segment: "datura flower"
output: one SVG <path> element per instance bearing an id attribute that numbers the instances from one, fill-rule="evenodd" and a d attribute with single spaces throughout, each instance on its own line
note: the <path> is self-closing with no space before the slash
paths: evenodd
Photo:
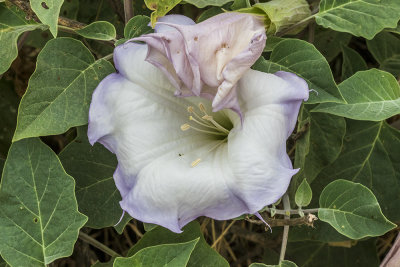
<path id="1" fill-rule="evenodd" d="M 115 183 L 122 196 L 121 208 L 135 218 L 145 222 L 160 225 L 179 233 L 184 225 L 200 216 L 205 216 L 220 220 L 232 219 L 243 214 L 255 214 L 264 207 L 277 201 L 286 191 L 292 176 L 296 173 L 286 152 L 286 140 L 294 129 L 301 102 L 308 98 L 308 87 L 306 82 L 294 74 L 283 72 L 272 74 L 251 70 L 250 66 L 260 56 L 259 43 L 266 36 L 256 28 L 257 22 L 251 15 L 230 13 L 217 16 L 197 25 L 187 18 L 180 16 L 164 17 L 164 23 L 156 25 L 156 33 L 135 38 L 146 43 L 129 42 L 117 47 L 114 53 L 114 62 L 118 73 L 111 74 L 101 81 L 93 94 L 89 114 L 88 136 L 90 143 L 100 142 L 118 157 L 118 165 L 114 175 Z M 172 55 L 178 48 L 181 54 Z M 176 92 L 187 97 L 176 97 Z M 221 53 L 218 47 L 226 49 Z"/>

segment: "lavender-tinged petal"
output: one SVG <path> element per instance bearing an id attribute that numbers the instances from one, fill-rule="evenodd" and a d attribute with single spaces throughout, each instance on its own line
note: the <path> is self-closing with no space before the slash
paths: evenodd
<path id="1" fill-rule="evenodd" d="M 281 197 L 287 189 L 291 178 L 299 170 L 293 170 L 291 162 L 286 153 L 286 140 L 293 127 L 293 117 L 297 117 L 299 105 L 308 95 L 308 87 L 304 88 L 302 83 L 294 84 L 275 75 L 249 70 L 239 82 L 238 94 L 243 104 L 241 108 L 245 117 L 242 130 L 232 132 L 228 138 L 229 152 L 229 159 L 234 177 L 228 186 L 248 205 L 250 211 L 254 213 L 265 205 L 273 203 Z M 234 121 L 236 127 L 240 122 Z"/>
<path id="2" fill-rule="evenodd" d="M 157 33 L 161 33 L 171 31 L 176 31 L 174 28 L 161 23 L 160 22 L 170 23 L 182 25 L 195 25 L 196 23 L 191 19 L 190 18 L 183 15 L 175 14 L 171 14 L 173 15 L 167 15 L 163 17 L 159 18 L 155 26 L 154 31 Z"/>
<path id="3" fill-rule="evenodd" d="M 222 72 L 223 80 L 222 84 L 218 88 L 218 90 L 213 101 L 213 108 L 219 107 L 217 110 L 224 108 L 230 108 L 229 106 L 225 106 L 220 102 L 224 102 L 224 98 L 228 97 L 228 96 L 238 81 L 244 74 L 253 64 L 259 57 L 263 50 L 265 43 L 266 37 L 264 33 L 260 33 L 253 37 L 248 47 L 230 61 L 224 68 Z"/>

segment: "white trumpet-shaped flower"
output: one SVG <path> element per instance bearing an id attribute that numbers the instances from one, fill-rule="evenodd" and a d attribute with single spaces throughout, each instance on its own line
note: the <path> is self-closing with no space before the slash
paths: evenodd
<path id="1" fill-rule="evenodd" d="M 144 222 L 161 225 L 175 232 L 180 232 L 183 226 L 199 216 L 206 216 L 220 220 L 231 219 L 246 213 L 253 214 L 264 207 L 277 201 L 286 191 L 292 176 L 296 173 L 286 152 L 286 140 L 294 129 L 300 105 L 303 100 L 308 98 L 308 86 L 304 80 L 293 74 L 285 72 L 270 74 L 248 69 L 234 85 L 236 89 L 236 99 L 243 118 L 229 108 L 212 113 L 212 101 L 197 96 L 185 97 L 177 97 L 173 94 L 177 87 L 171 83 L 162 70 L 145 61 L 151 51 L 147 44 L 127 43 L 116 48 L 114 54 L 114 61 L 118 72 L 107 76 L 99 85 L 93 95 L 89 113 L 89 123 L 88 136 L 91 143 L 100 142 L 118 157 L 118 166 L 114 174 L 116 185 L 122 196 L 121 207 L 133 217 Z"/>

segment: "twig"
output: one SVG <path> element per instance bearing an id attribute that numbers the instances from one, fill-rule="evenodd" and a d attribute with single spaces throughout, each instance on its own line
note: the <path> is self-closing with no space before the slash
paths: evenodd
<path id="1" fill-rule="evenodd" d="M 291 213 L 290 214 L 290 215 L 295 214 L 299 214 L 299 210 L 288 210 L 290 211 L 280 210 L 275 210 L 275 214 L 283 215 L 287 215 L 287 212 Z M 309 213 L 316 213 L 320 210 L 317 208 L 313 209 L 304 209 L 302 210 L 304 214 Z M 270 213 L 271 213 L 271 209 L 270 208 L 266 208 L 266 211 Z"/>
<path id="2" fill-rule="evenodd" d="M 265 221 L 272 227 L 292 226 L 307 225 L 313 227 L 313 222 L 318 219 L 315 215 L 311 214 L 308 214 L 303 217 L 300 217 L 292 219 L 274 219 L 264 218 Z M 264 223 L 260 220 L 249 219 L 247 218 L 246 220 L 251 223 L 259 225 L 264 225 Z"/>
<path id="3" fill-rule="evenodd" d="M 221 234 L 214 242 L 211 247 L 214 248 L 215 248 L 215 247 L 221 240 L 226 234 L 228 231 L 236 221 L 234 219 L 225 229 Z"/>
<path id="4" fill-rule="evenodd" d="M 124 9 L 125 19 L 125 23 L 127 23 L 133 16 L 133 1 L 131 0 L 124 0 Z"/>
<path id="5" fill-rule="evenodd" d="M 37 22 L 40 22 L 39 18 L 36 15 L 30 6 L 29 1 L 23 0 L 8 0 L 8 1 L 16 6 L 23 11 L 26 15 L 26 19 L 29 20 L 33 19 Z M 72 29 L 72 30 L 76 29 L 80 29 L 86 26 L 86 24 L 73 20 L 63 17 L 59 17 L 58 20 L 58 24 Z"/>
<path id="6" fill-rule="evenodd" d="M 283 231 L 282 242 L 280 254 L 280 261 L 281 263 L 284 259 L 285 254 L 287 245 L 289 228 L 289 225 L 285 225 Z M 286 211 L 290 211 L 290 203 L 289 196 L 286 192 L 283 197 L 283 204 L 284 208 Z M 285 219 L 288 220 L 290 220 L 290 215 L 285 215 Z"/>
<path id="7" fill-rule="evenodd" d="M 79 232 L 79 238 L 82 240 L 104 252 L 112 257 L 115 257 L 122 256 L 116 252 L 100 242 L 88 235 L 82 232 Z"/>

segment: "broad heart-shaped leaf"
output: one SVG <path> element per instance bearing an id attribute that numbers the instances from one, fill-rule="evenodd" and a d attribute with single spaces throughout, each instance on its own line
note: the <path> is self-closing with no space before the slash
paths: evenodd
<path id="1" fill-rule="evenodd" d="M 168 12 L 182 1 L 183 0 L 144 0 L 145 3 L 148 8 L 153 11 L 151 14 L 151 26 L 154 27 L 156 22 L 159 17 L 161 17 L 165 16 Z"/>
<path id="2" fill-rule="evenodd" d="M 145 248 L 141 250 L 131 257 L 127 258 L 118 257 L 114 262 L 114 267 L 132 267 L 130 266 L 145 267 L 161 266 L 170 267 L 186 267 L 189 260 L 190 256 L 194 249 L 200 238 L 198 238 L 191 241 L 185 243 L 171 244 L 166 244 L 153 246 Z"/>
<path id="3" fill-rule="evenodd" d="M 319 11 L 315 16 L 317 24 L 337 31 L 350 33 L 356 36 L 360 36 L 371 39 L 379 32 L 386 28 L 395 28 L 400 18 L 400 1 L 396 0 L 322 0 L 320 3 Z"/>
<path id="4" fill-rule="evenodd" d="M 207 244 L 200 230 L 200 225 L 196 220 L 183 227 L 183 233 L 179 234 L 174 233 L 162 227 L 157 227 L 151 230 L 144 235 L 135 246 L 130 249 L 127 256 L 133 255 L 142 249 L 148 247 L 162 244 L 187 242 L 196 238 L 201 237 L 194 250 L 187 265 L 189 267 L 206 267 L 210 266 L 217 267 L 227 267 L 229 266 L 228 262 Z"/>
<path id="5" fill-rule="evenodd" d="M 87 134 L 87 127 L 78 127 L 77 138 L 73 141 L 60 153 L 59 157 L 67 173 L 74 177 L 76 184 L 76 195 L 80 210 L 82 212 L 90 218 L 85 226 L 93 228 L 102 228 L 114 225 L 118 222 L 123 212 L 119 204 L 121 198 L 120 194 L 115 185 L 113 178 L 113 174 L 117 165 L 117 161 L 115 155 L 110 152 L 101 145 L 97 144 L 91 146 L 88 141 Z"/>
<path id="6" fill-rule="evenodd" d="M 100 40 L 112 40 L 116 38 L 116 31 L 114 25 L 106 21 L 97 21 L 88 25 L 81 29 L 74 31 L 77 33 L 82 36 L 86 38 Z"/>
<path id="7" fill-rule="evenodd" d="M 17 56 L 18 52 L 17 43 L 18 37 L 23 33 L 27 31 L 31 31 L 39 28 L 44 29 L 48 27 L 25 19 L 26 14 L 14 6 L 7 8 L 4 3 L 0 3 L 0 66 L 0 74 L 4 73 L 10 66 L 13 61 Z"/>
<path id="8" fill-rule="evenodd" d="M 36 69 L 29 81 L 28 89 L 21 101 L 19 108 L 17 127 L 13 140 L 14 141 L 29 137 L 59 134 L 64 132 L 71 127 L 87 124 L 88 111 L 92 93 L 100 81 L 107 75 L 114 71 L 113 66 L 107 61 L 102 59 L 95 61 L 92 54 L 80 41 L 70 38 L 58 38 L 49 41 L 38 56 Z"/>
<path id="9" fill-rule="evenodd" d="M 389 126 L 384 122 L 373 122 L 346 120 L 347 129 L 342 151 L 334 163 L 324 169 L 311 185 L 314 193 L 320 192 L 328 183 L 337 179 L 344 179 L 360 183 L 371 189 L 378 200 L 384 214 L 391 220 L 396 222 L 400 220 L 400 207 L 397 200 L 400 194 L 400 156 L 400 132 Z"/>
<path id="10" fill-rule="evenodd" d="M 312 197 L 312 192 L 311 188 L 306 179 L 304 179 L 302 183 L 299 186 L 296 192 L 295 197 L 295 202 L 298 207 L 302 207 L 307 206 L 310 204 Z"/>
<path id="11" fill-rule="evenodd" d="M 150 18 L 146 16 L 141 15 L 137 15 L 130 19 L 126 25 L 124 29 L 124 38 L 118 40 L 115 44 L 115 46 L 121 45 L 130 39 L 145 34 L 150 33 L 154 30 L 149 26 L 150 22 Z"/>
<path id="12" fill-rule="evenodd" d="M 367 65 L 365 61 L 360 54 L 351 48 L 350 48 L 346 46 L 342 46 L 343 63 L 342 64 L 342 80 L 344 80 L 350 77 L 359 71 L 363 71 L 368 69 Z"/>
<path id="13" fill-rule="evenodd" d="M 327 166 L 336 160 L 339 155 L 342 148 L 343 141 L 346 131 L 346 124 L 344 118 L 322 113 L 310 113 L 309 110 L 311 105 L 302 106 L 298 121 L 297 132 L 298 138 L 296 142 L 296 147 L 294 167 L 296 168 L 300 168 L 300 170 L 292 179 L 290 190 L 291 196 L 294 196 L 298 187 L 305 177 L 310 184 L 311 184 L 320 172 Z"/>
<path id="14" fill-rule="evenodd" d="M 50 27 L 50 31 L 54 37 L 57 37 L 57 33 L 58 29 L 57 30 L 58 19 L 61 7 L 64 1 L 65 0 L 30 0 L 30 4 L 32 9 L 36 14 L 42 23 L 49 26 Z"/>
<path id="15" fill-rule="evenodd" d="M 199 8 L 203 8 L 207 6 L 216 6 L 220 7 L 229 2 L 231 2 L 234 0 L 185 0 L 186 3 L 190 3 L 190 4 L 194 5 Z"/>
<path id="16" fill-rule="evenodd" d="M 305 79 L 309 86 L 309 88 L 314 90 L 317 92 L 311 92 L 310 97 L 306 104 L 311 104 L 325 102 L 343 102 L 342 98 L 334 80 L 328 63 L 324 57 L 313 45 L 301 40 L 295 39 L 288 39 L 278 43 L 273 50 L 270 59 L 266 61 L 262 56 L 252 67 L 257 70 L 270 73 L 274 73 L 281 70 L 294 73 Z"/>
<path id="17" fill-rule="evenodd" d="M 37 138 L 30 138 L 12 144 L 4 168 L 0 191 L 0 249 L 1 255 L 11 266 L 45 266 L 59 258 L 71 255 L 78 236 L 79 229 L 86 223 L 87 217 L 78 212 L 74 189 L 75 185 L 73 178 L 66 174 L 59 160 L 52 150 Z"/>
<path id="18" fill-rule="evenodd" d="M 347 103 L 322 103 L 312 110 L 312 112 L 323 112 L 358 120 L 379 121 L 383 120 L 400 113 L 400 87 L 396 79 L 389 73 L 375 69 L 364 71 L 360 71 L 343 82 L 339 85 L 339 89 Z"/>
<path id="19" fill-rule="evenodd" d="M 277 265 L 268 265 L 261 263 L 254 263 L 249 266 L 250 267 L 296 267 L 298 266 L 294 263 L 290 261 L 284 260 L 282 261 Z"/>
<path id="20" fill-rule="evenodd" d="M 126 25 L 124 29 L 124 37 L 129 39 L 132 38 L 145 34 L 149 33 L 153 30 L 152 29 L 149 25 L 150 21 L 150 18 L 146 16 L 140 15 L 139 15 L 130 19 Z"/>
<path id="21" fill-rule="evenodd" d="M 19 101 L 19 96 L 15 93 L 13 85 L 11 82 L 6 82 L 3 78 L 0 81 L 0 157 L 6 157 L 9 148 L 11 144 L 12 136 L 16 126 L 17 116 L 17 112 Z"/>
<path id="22" fill-rule="evenodd" d="M 319 199 L 320 207 L 318 213 L 319 219 L 332 225 L 337 231 L 346 236 L 353 239 L 359 239 L 370 236 L 378 236 L 382 235 L 396 227 L 396 225 L 387 220 L 383 214 L 376 198 L 372 192 L 366 187 L 361 184 L 345 180 L 339 179 L 326 186 L 322 192 Z"/>
<path id="23" fill-rule="evenodd" d="M 368 49 L 380 65 L 379 68 L 383 70 L 387 71 L 391 73 L 396 77 L 400 77 L 400 39 L 399 37 L 387 32 L 382 32 L 377 34 L 374 39 L 367 41 Z"/>
<path id="24" fill-rule="evenodd" d="M 317 49 L 324 55 L 328 62 L 331 62 L 334 58 L 340 54 L 341 50 L 341 45 L 347 45 L 350 41 L 353 36 L 347 33 L 339 32 L 328 29 L 318 26 L 315 30 L 314 44 Z"/>
<path id="25" fill-rule="evenodd" d="M 285 258 L 295 262 L 300 267 L 375 267 L 379 266 L 379 261 L 376 249 L 376 240 L 372 239 L 368 239 L 370 240 L 354 242 L 356 244 L 350 248 L 338 246 L 338 243 L 306 242 L 289 242 L 287 248 Z"/>

